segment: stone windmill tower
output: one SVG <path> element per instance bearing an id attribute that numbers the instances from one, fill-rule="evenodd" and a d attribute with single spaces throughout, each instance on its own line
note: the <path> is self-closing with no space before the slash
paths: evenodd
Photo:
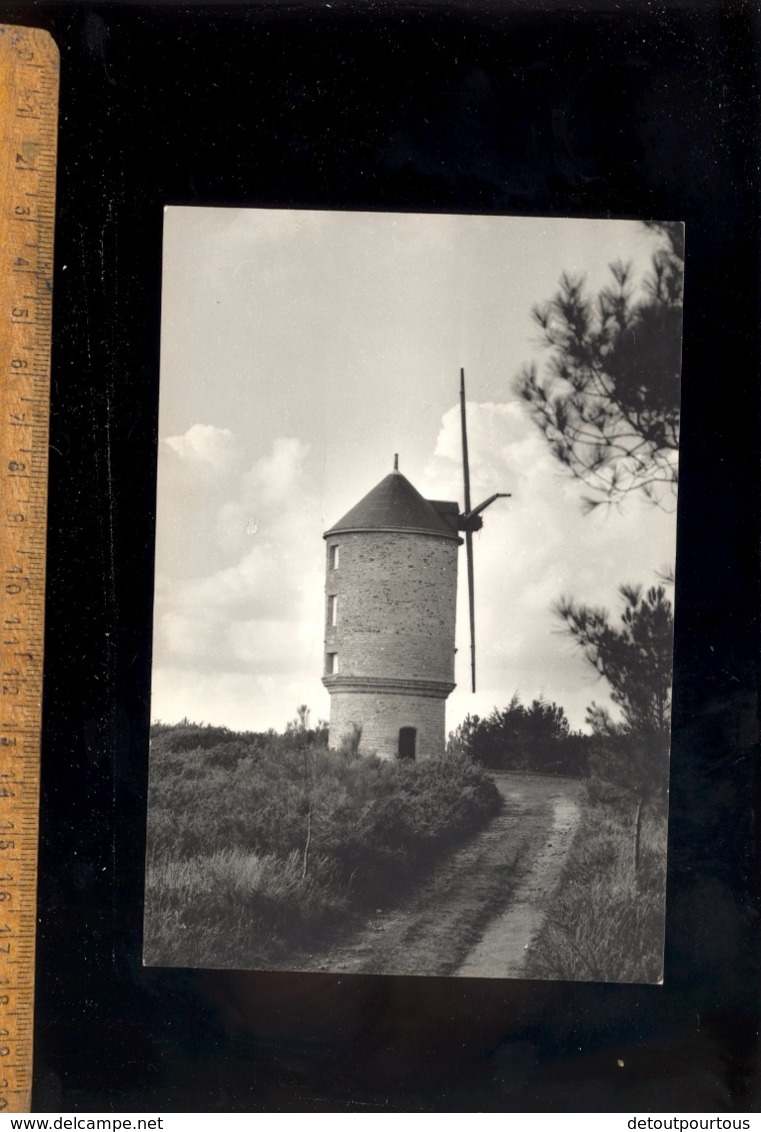
<path id="1" fill-rule="evenodd" d="M 464 511 L 454 502 L 426 500 L 399 470 L 396 457 L 393 470 L 323 535 L 327 543 L 325 667 L 323 681 L 331 696 L 330 746 L 355 743 L 360 751 L 388 758 L 427 758 L 445 751 L 445 700 L 454 688 L 455 625 L 458 551 L 465 535 L 469 584 L 472 684 L 475 691 L 475 644 L 472 533 L 482 526 L 481 512 L 503 493 L 498 493 L 471 510 L 465 411 L 464 376 L 461 370 L 461 408 L 465 497 Z"/>

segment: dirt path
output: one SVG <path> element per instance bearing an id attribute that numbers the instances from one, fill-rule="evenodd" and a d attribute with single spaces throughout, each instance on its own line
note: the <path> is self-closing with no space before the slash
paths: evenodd
<path id="1" fill-rule="evenodd" d="M 515 773 L 493 775 L 505 803 L 499 815 L 482 831 L 442 862 L 417 893 L 395 909 L 379 910 L 358 933 L 336 944 L 312 969 L 336 972 L 511 977 L 520 976 L 528 944 L 542 923 L 548 901 L 556 885 L 578 821 L 580 785 L 577 780 Z"/>

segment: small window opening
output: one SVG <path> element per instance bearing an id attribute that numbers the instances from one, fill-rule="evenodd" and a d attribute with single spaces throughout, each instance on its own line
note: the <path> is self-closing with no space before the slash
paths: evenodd
<path id="1" fill-rule="evenodd" d="M 399 739 L 398 754 L 400 759 L 414 760 L 416 753 L 416 728 L 412 727 L 402 727 L 399 732 Z"/>
<path id="2" fill-rule="evenodd" d="M 328 625 L 334 628 L 337 624 L 337 595 L 330 595 L 328 598 Z"/>
<path id="3" fill-rule="evenodd" d="M 337 569 L 339 565 L 339 545 L 331 545 L 329 549 L 329 568 L 332 570 Z"/>
<path id="4" fill-rule="evenodd" d="M 333 675 L 338 673 L 338 656 L 336 652 L 328 652 L 326 655 L 326 675 Z"/>

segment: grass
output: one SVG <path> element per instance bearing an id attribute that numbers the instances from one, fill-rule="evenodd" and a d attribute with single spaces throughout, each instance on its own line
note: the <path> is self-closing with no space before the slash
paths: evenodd
<path id="1" fill-rule="evenodd" d="M 526 976 L 532 978 L 596 981 L 658 983 L 662 977 L 665 901 L 667 814 L 664 802 L 652 802 L 643 812 L 639 867 L 634 866 L 634 832 L 636 800 L 593 794 L 594 800 L 587 799 L 556 896 L 543 926 L 528 953 Z"/>
<path id="2" fill-rule="evenodd" d="M 146 898 L 145 957 L 149 964 L 256 968 L 286 966 L 302 953 L 318 950 L 341 923 L 380 902 L 395 901 L 447 851 L 485 824 L 500 806 L 499 795 L 488 776 L 463 755 L 447 755 L 421 763 L 396 763 L 331 751 L 303 735 L 209 734 L 209 730 L 184 723 L 181 728 L 157 728 L 152 741 Z"/>
<path id="3" fill-rule="evenodd" d="M 193 966 L 244 966 L 258 958 L 262 963 L 275 948 L 280 958 L 286 948 L 305 941 L 321 924 L 332 922 L 346 910 L 346 903 L 325 858 L 318 858 L 309 874 L 304 878 L 299 852 L 295 851 L 283 858 L 271 853 L 262 855 L 234 849 L 178 860 L 167 860 L 148 866 L 149 908 L 147 950 L 148 961 Z"/>

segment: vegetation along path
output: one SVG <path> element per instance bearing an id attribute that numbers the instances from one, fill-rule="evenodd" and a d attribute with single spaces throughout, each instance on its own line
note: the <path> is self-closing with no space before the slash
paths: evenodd
<path id="1" fill-rule="evenodd" d="M 517 773 L 497 773 L 493 775 L 503 799 L 502 809 L 487 827 L 442 861 L 417 892 L 395 908 L 379 909 L 357 933 L 344 938 L 318 959 L 318 969 L 342 972 L 476 976 L 481 977 L 518 977 L 522 972 L 528 946 L 543 922 L 578 822 L 582 784 L 576 779 Z"/>

